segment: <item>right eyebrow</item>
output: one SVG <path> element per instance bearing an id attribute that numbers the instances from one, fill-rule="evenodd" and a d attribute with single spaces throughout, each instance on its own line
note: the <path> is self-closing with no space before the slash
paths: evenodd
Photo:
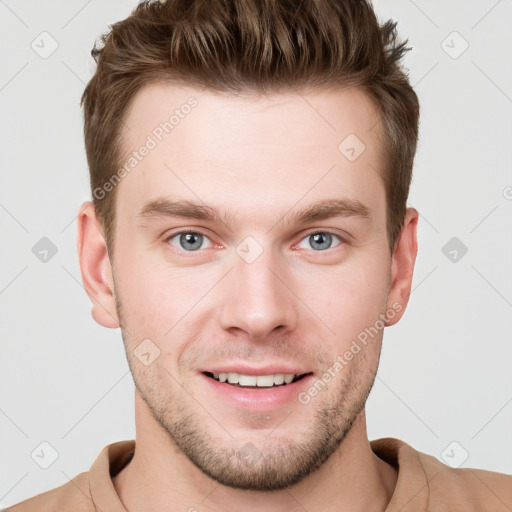
<path id="1" fill-rule="evenodd" d="M 173 201 L 166 198 L 159 198 L 148 202 L 144 205 L 138 214 L 136 218 L 147 219 L 174 217 L 187 218 L 229 224 L 231 216 L 226 214 L 222 216 L 216 209 L 205 204 L 196 203 L 186 200 Z"/>

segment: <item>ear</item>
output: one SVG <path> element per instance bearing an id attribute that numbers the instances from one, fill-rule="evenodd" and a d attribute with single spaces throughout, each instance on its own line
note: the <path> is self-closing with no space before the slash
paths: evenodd
<path id="1" fill-rule="evenodd" d="M 107 328 L 116 328 L 120 326 L 116 305 L 114 291 L 114 284 L 111 265 L 102 229 L 92 202 L 86 201 L 80 207 L 78 218 L 77 248 L 83 284 L 86 291 L 92 302 L 92 316 L 97 323 Z"/>
<path id="2" fill-rule="evenodd" d="M 398 322 L 405 311 L 410 295 L 414 268 L 417 252 L 417 224 L 419 215 L 417 210 L 413 208 L 407 208 L 403 226 L 393 252 L 391 265 L 390 286 L 388 291 L 387 310 L 393 309 L 396 313 L 393 317 L 387 320 L 385 325 L 390 326 Z"/>

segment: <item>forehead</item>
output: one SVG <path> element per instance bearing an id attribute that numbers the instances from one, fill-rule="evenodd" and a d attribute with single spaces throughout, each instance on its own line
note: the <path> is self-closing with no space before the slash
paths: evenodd
<path id="1" fill-rule="evenodd" d="M 254 216 L 255 211 L 278 213 L 278 205 L 288 212 L 296 203 L 304 206 L 318 200 L 342 197 L 364 203 L 372 210 L 384 210 L 384 192 L 381 175 L 383 165 L 378 135 L 379 117 L 373 102 L 359 89 L 345 89 L 244 96 L 170 84 L 147 85 L 135 95 L 126 114 L 123 134 L 125 154 L 121 163 L 128 170 L 118 192 L 118 204 L 125 202 L 124 212 L 134 218 L 148 202 L 163 196 L 192 200 L 214 206 L 230 202 L 230 210 Z M 125 165 L 130 159 L 133 166 Z"/>
<path id="2" fill-rule="evenodd" d="M 335 143 L 348 129 L 363 138 L 367 138 L 368 132 L 374 132 L 379 119 L 374 103 L 364 91 L 354 88 L 323 89 L 308 91 L 290 91 L 266 94 L 221 92 L 169 83 L 153 83 L 142 88 L 133 96 L 125 115 L 125 129 L 123 133 L 125 141 L 133 145 L 141 134 L 152 134 L 157 140 L 173 131 L 175 136 L 186 131 L 179 127 L 185 119 L 189 118 L 186 124 L 195 126 L 197 138 L 207 133 L 212 137 L 222 138 L 224 128 L 237 129 L 230 136 L 242 139 L 249 135 L 253 141 L 267 143 L 272 140 L 276 133 L 293 128 L 291 143 L 296 142 L 301 137 L 317 142 L 322 139 L 324 144 Z M 298 120 L 302 121 L 299 126 L 294 123 Z M 171 125 L 164 128 L 167 121 Z M 210 131 L 215 126 L 215 132 Z"/>

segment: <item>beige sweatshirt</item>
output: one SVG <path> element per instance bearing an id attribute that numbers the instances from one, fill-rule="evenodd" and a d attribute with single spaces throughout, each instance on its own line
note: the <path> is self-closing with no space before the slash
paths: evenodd
<path id="1" fill-rule="evenodd" d="M 512 475 L 478 469 L 462 468 L 454 469 L 430 455 L 419 452 L 403 441 L 393 438 L 382 438 L 370 442 L 371 448 L 376 455 L 398 469 L 398 478 L 396 487 L 386 512 L 512 512 Z M 88 472 L 82 472 L 70 481 L 54 489 L 32 497 L 8 508 L 5 512 L 127 512 L 117 495 L 111 479 L 130 461 L 135 449 L 135 440 L 128 440 L 108 444 L 100 453 Z"/>

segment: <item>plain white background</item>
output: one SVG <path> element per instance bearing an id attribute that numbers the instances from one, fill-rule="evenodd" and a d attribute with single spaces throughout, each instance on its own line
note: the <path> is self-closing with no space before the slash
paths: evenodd
<path id="1" fill-rule="evenodd" d="M 413 46 L 405 61 L 422 106 L 421 133 L 409 203 L 420 211 L 419 250 L 409 308 L 399 324 L 386 330 L 379 372 L 367 405 L 369 438 L 396 437 L 444 461 L 449 456 L 462 466 L 512 473 L 512 392 L 511 379 L 512 357 L 512 236 L 511 114 L 512 110 L 511 31 L 512 4 L 508 1 L 375 1 L 380 18 L 397 19 L 400 34 Z M 96 38 L 113 23 L 127 16 L 136 1 L 71 0 L 66 2 L 9 0 L 0 1 L 0 80 L 1 152 L 0 218 L 2 238 L 2 263 L 0 267 L 0 433 L 0 508 L 61 485 L 90 466 L 106 443 L 134 438 L 133 382 L 126 360 L 120 330 L 108 330 L 96 324 L 90 314 L 90 302 L 82 286 L 76 250 L 76 217 L 80 203 L 90 198 L 79 99 L 91 73 L 90 51 Z M 41 468 L 30 456 L 47 441 L 59 455 L 48 469 Z M 58 250 L 45 264 L 36 257 L 32 248 L 46 236 Z M 42 446 L 48 457 L 52 449 Z"/>

